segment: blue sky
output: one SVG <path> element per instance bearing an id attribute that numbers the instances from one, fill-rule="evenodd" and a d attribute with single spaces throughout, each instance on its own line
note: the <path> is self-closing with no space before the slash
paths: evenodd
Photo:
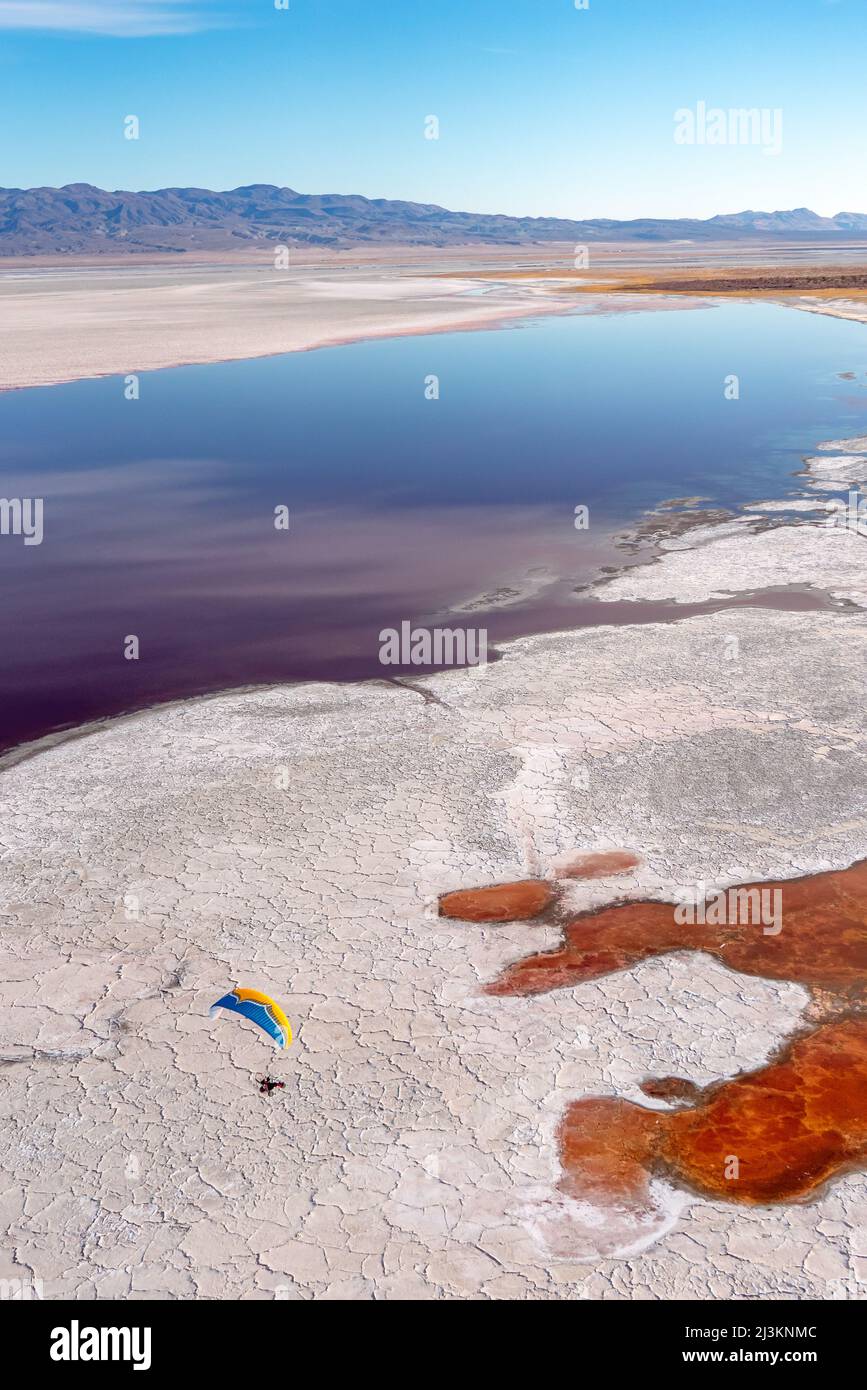
<path id="1" fill-rule="evenodd" d="M 288 0 L 288 11 L 264 0 L 0 0 L 0 186 L 25 186 L 83 181 L 114 189 L 190 185 L 224 188 L 255 182 L 286 184 L 305 192 L 354 192 L 488 212 L 571 216 L 704 216 L 747 208 L 810 206 L 820 212 L 867 211 L 867 0 L 591 0 L 583 11 L 570 0 Z M 783 150 L 774 156 L 754 144 L 720 147 L 676 145 L 673 113 L 702 101 L 715 108 L 757 107 L 782 110 Z M 133 113 L 141 120 L 140 140 L 123 139 L 123 119 Z M 438 116 L 440 139 L 424 139 L 424 119 Z"/>

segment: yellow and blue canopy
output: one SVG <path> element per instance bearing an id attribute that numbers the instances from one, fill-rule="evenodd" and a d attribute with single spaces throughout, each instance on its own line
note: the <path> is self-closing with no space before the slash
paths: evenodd
<path id="1" fill-rule="evenodd" d="M 288 1019 L 279 1005 L 268 996 L 255 990 L 237 987 L 213 1004 L 208 1012 L 212 1018 L 220 1008 L 244 1015 L 264 1030 L 281 1049 L 292 1044 L 292 1030 Z"/>

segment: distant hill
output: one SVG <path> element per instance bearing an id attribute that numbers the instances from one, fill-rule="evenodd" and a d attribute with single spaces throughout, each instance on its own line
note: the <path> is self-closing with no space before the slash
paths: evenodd
<path id="1" fill-rule="evenodd" d="M 764 212 L 750 211 L 711 218 L 704 225 L 708 227 L 723 227 L 757 233 L 761 235 L 782 235 L 803 234 L 825 236 L 840 233 L 858 238 L 867 234 L 867 214 L 841 212 L 831 218 L 823 218 L 805 207 L 788 211 Z"/>
<path id="2" fill-rule="evenodd" d="M 60 188 L 0 189 L 0 257 L 58 253 L 74 254 L 219 251 L 248 247 L 258 242 L 338 248 L 375 244 L 414 245 L 440 247 L 472 244 L 519 245 L 557 241 L 577 243 L 594 242 L 732 241 L 777 238 L 800 241 L 852 238 L 867 240 L 867 214 L 845 213 L 825 219 L 807 209 L 767 213 L 752 211 L 700 220 L 684 219 L 591 220 L 581 221 L 553 218 L 521 218 L 450 211 L 439 206 L 350 195 L 304 195 L 289 188 L 258 184 L 223 192 L 194 188 L 170 188 L 147 192 L 106 191 L 88 184 L 71 184 Z"/>

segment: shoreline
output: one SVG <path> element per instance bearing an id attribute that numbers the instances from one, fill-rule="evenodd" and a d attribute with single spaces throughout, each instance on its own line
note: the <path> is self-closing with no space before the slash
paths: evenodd
<path id="1" fill-rule="evenodd" d="M 678 262 L 672 249 L 625 254 L 613 247 L 593 248 L 594 273 L 578 276 L 568 257 L 574 249 L 556 246 L 533 248 L 394 249 L 387 253 L 312 257 L 279 271 L 260 259 L 204 260 L 180 266 L 174 262 L 11 265 L 0 273 L 0 305 L 6 330 L 0 349 L 0 392 L 183 367 L 253 359 L 398 337 L 482 330 L 548 314 L 648 312 L 688 308 L 729 299 L 764 302 L 840 318 L 867 321 L 867 291 L 856 291 L 854 299 L 829 289 L 811 292 L 809 274 L 794 270 L 790 279 L 804 278 L 804 290 L 783 295 L 773 288 L 736 290 L 738 276 L 749 278 L 743 260 L 705 252 L 701 262 L 711 267 L 704 282 Z M 678 277 L 699 289 L 677 289 Z"/>
<path id="2" fill-rule="evenodd" d="M 637 516 L 627 530 L 611 529 L 605 538 L 614 548 L 610 564 L 598 564 L 594 575 L 578 584 L 559 573 L 512 575 L 506 588 L 488 590 L 428 613 L 420 626 L 459 627 L 472 620 L 481 620 L 488 634 L 487 663 L 498 662 L 513 643 L 541 636 L 577 634 L 599 628 L 628 628 L 681 623 L 692 617 L 748 609 L 770 612 L 847 612 L 854 606 L 847 598 L 836 599 L 801 575 L 783 583 L 765 582 L 774 576 L 758 576 L 755 585 L 721 591 L 705 599 L 668 599 L 660 594 L 645 600 L 626 591 L 620 597 L 606 597 L 634 568 L 640 571 L 662 561 L 670 549 L 691 549 L 691 536 L 699 543 L 727 535 L 737 538 L 757 535 L 782 523 L 786 513 L 794 514 L 788 524 L 796 524 L 798 511 L 829 514 L 841 504 L 819 497 L 743 504 L 737 513 L 676 508 L 673 503 L 663 503 Z M 372 665 L 368 674 L 305 674 L 163 693 L 122 708 L 110 703 L 88 717 L 53 726 L 6 745 L 0 743 L 0 773 L 49 749 L 158 711 L 231 694 L 253 694 L 286 687 L 403 685 L 437 676 L 442 667 Z M 504 612 L 518 622 L 505 632 L 490 635 L 490 626 Z M 550 601 L 533 613 L 529 611 L 541 592 L 552 594 Z M 818 489 L 835 486 L 826 476 L 813 479 Z M 808 462 L 792 478 L 814 476 Z M 450 670 L 472 672 L 474 667 L 456 665 Z M 824 458 L 812 460 L 821 467 Z"/>
<path id="3" fill-rule="evenodd" d="M 734 566 L 743 560 L 739 546 L 775 529 L 830 526 L 833 513 L 846 507 L 827 493 L 853 487 L 861 478 L 867 483 L 867 436 L 816 443 L 822 453 L 801 458 L 803 466 L 790 475 L 804 489 L 799 496 L 741 503 L 736 512 L 703 511 L 692 506 L 700 497 L 662 501 L 638 516 L 627 530 L 611 530 L 607 537 L 625 556 L 619 563 L 598 568 L 595 576 L 573 588 L 563 576 L 550 572 L 542 578 L 513 575 L 505 599 L 497 589 L 472 596 L 429 614 L 427 620 L 448 626 L 478 615 L 489 622 L 497 610 L 521 613 L 537 589 L 570 590 L 571 608 L 561 605 L 539 616 L 539 621 L 488 641 L 489 661 L 498 662 L 513 644 L 540 637 L 579 634 L 601 628 L 617 629 L 682 623 L 696 617 L 747 609 L 769 612 L 849 612 L 859 606 L 847 593 L 831 593 L 814 580 L 808 567 L 780 577 L 772 568 L 749 571 L 750 581 L 735 589 L 726 586 L 705 595 L 700 581 L 675 598 L 641 576 L 668 559 L 694 554 L 696 546 L 727 544 Z M 341 675 L 314 674 L 170 694 L 125 708 L 108 709 L 78 723 L 64 724 L 0 748 L 0 773 L 55 747 L 164 710 L 227 696 L 316 686 L 355 687 L 399 685 L 436 678 L 437 668 L 394 667 L 393 674 Z M 472 673 L 473 666 L 456 666 L 448 669 Z M 564 621 L 553 621 L 558 612 Z"/>
<path id="4" fill-rule="evenodd" d="M 463 279 L 450 282 L 433 276 L 366 266 L 360 273 L 313 265 L 305 275 L 246 265 L 219 271 L 211 267 L 190 267 L 187 275 L 172 276 L 162 267 L 107 269 L 97 282 L 53 272 L 30 278 L 0 277 L 0 300 L 6 331 L 0 350 L 0 392 L 224 362 L 249 360 L 383 339 L 495 328 L 516 320 L 574 311 L 574 305 L 534 289 L 508 286 L 476 295 Z"/>
<path id="5" fill-rule="evenodd" d="M 602 628 L 618 629 L 681 623 L 693 617 L 748 609 L 766 612 L 848 612 L 858 607 L 847 600 L 836 602 L 820 588 L 808 584 L 768 585 L 764 588 L 727 591 L 724 595 L 698 602 L 631 599 L 613 600 L 593 598 L 599 622 L 571 622 L 555 627 L 529 628 L 488 647 L 488 665 L 501 659 L 511 644 L 539 637 L 576 634 Z M 0 749 L 0 774 L 57 746 L 109 730 L 133 720 L 195 702 L 213 700 L 232 695 L 242 695 L 325 686 L 365 688 L 382 684 L 412 689 L 414 683 L 438 675 L 436 670 L 399 667 L 394 675 L 381 675 L 336 677 L 320 676 L 223 686 L 195 694 L 173 696 L 115 712 L 98 715 L 82 723 L 51 729 L 40 735 Z M 591 592 L 616 581 L 629 567 L 624 565 L 624 570 L 592 581 L 583 588 Z M 471 673 L 477 668 L 458 665 L 449 669 Z M 646 556 L 637 565 L 650 564 L 660 556 Z M 603 615 L 604 607 L 611 607 L 612 615 Z"/>
<path id="6" fill-rule="evenodd" d="M 69 376 L 59 375 L 44 379 L 13 382 L 2 378 L 3 362 L 0 353 L 0 395 L 12 392 L 73 384 L 80 381 L 104 380 L 113 377 L 181 369 L 187 367 L 218 365 L 231 362 L 252 361 L 349 345 L 408 337 L 492 330 L 518 320 L 576 312 L 575 305 L 543 301 L 539 299 L 518 307 L 503 306 L 489 313 L 474 313 L 472 317 L 428 321 L 410 326 L 365 327 L 352 334 L 342 335 L 334 334 L 289 346 L 280 346 L 257 352 L 249 348 L 241 352 L 231 352 L 205 356 L 181 356 L 176 360 L 149 362 L 145 365 L 108 367 L 103 370 L 85 370 Z"/>

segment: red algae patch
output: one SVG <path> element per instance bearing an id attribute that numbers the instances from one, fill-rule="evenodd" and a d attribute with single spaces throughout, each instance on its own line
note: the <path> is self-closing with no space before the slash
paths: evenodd
<path id="1" fill-rule="evenodd" d="M 770 1065 L 700 1091 L 695 1106 L 668 1112 L 651 1111 L 617 1098 L 584 1100 L 569 1105 L 557 1133 L 563 1174 L 559 1189 L 568 1196 L 636 1207 L 651 1206 L 650 1179 L 666 1175 L 680 1185 L 710 1197 L 755 1204 L 806 1199 L 832 1177 L 862 1164 L 867 1156 L 867 1020 L 851 1018 L 826 1024 L 788 1046 Z"/>
<path id="2" fill-rule="evenodd" d="M 556 866 L 557 878 L 582 879 L 596 879 L 625 873 L 640 865 L 641 861 L 639 857 L 628 851 L 581 852 L 567 857 Z"/>
<path id="3" fill-rule="evenodd" d="M 458 891 L 442 896 L 439 901 L 439 915 L 472 922 L 503 922 L 531 920 L 546 911 L 555 899 L 555 890 L 550 883 L 539 880 L 527 880 L 476 889 Z"/>
<path id="4" fill-rule="evenodd" d="M 564 1218 L 581 1234 L 582 1210 L 596 1211 L 590 1235 L 610 1221 L 615 1224 L 608 1244 L 657 1237 L 666 1212 L 651 1181 L 665 1178 L 681 1190 L 745 1205 L 806 1201 L 832 1178 L 867 1163 L 867 1017 L 857 1012 L 867 1000 L 867 859 L 846 868 L 795 879 L 741 885 L 708 895 L 703 904 L 631 901 L 583 914 L 566 923 L 561 947 L 517 960 L 484 989 L 488 995 L 532 996 L 624 970 L 644 960 L 679 950 L 701 951 L 744 974 L 800 983 L 812 991 L 814 1006 L 826 1020 L 792 1042 L 763 1068 L 702 1088 L 680 1077 L 647 1077 L 640 1087 L 647 1097 L 674 1103 L 668 1110 L 651 1109 L 617 1097 L 592 1097 L 568 1105 L 556 1134 L 562 1171 L 559 1190 L 565 1199 L 582 1204 Z M 471 921 L 512 920 L 541 913 L 554 897 L 547 884 L 525 883 L 449 895 L 441 901 L 441 911 Z M 613 856 L 587 854 L 566 860 L 566 872 L 590 861 Z M 566 1233 L 567 1254 L 576 1235 Z M 632 859 L 624 850 L 613 857 Z"/>
<path id="5" fill-rule="evenodd" d="M 681 921 L 675 904 L 649 901 L 630 902 L 588 913 L 567 924 L 561 949 L 529 956 L 509 967 L 484 990 L 491 995 L 531 995 L 571 986 L 630 967 L 644 959 L 684 949 L 709 953 L 734 970 L 764 978 L 786 980 L 838 992 L 863 991 L 867 978 L 867 859 L 844 870 L 821 873 L 804 878 L 744 885 L 727 891 L 727 901 L 742 904 L 744 912 L 725 913 L 729 920 L 715 922 L 709 910 L 706 921 Z M 775 927 L 763 926 L 747 908 L 767 894 L 778 894 L 779 920 Z"/>

